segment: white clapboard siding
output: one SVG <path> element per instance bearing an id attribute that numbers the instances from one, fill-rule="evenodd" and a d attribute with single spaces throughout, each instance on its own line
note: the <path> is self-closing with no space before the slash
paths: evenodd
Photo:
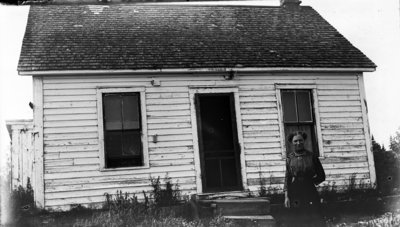
<path id="1" fill-rule="evenodd" d="M 317 107 L 321 131 L 323 154 L 322 162 L 327 172 L 327 182 L 331 183 L 337 181 L 339 185 L 345 185 L 346 180 L 353 175 L 358 180 L 367 181 L 369 177 L 362 107 L 357 74 L 335 73 L 238 73 L 233 80 L 224 80 L 223 73 L 195 74 L 188 75 L 163 75 L 151 74 L 140 76 L 118 75 L 43 77 L 43 96 L 45 189 L 46 207 L 60 208 L 75 204 L 98 204 L 104 201 L 104 193 L 114 193 L 119 190 L 140 194 L 142 190 L 151 191 L 149 177 L 170 177 L 174 182 L 178 182 L 183 192 L 192 193 L 197 192 L 196 153 L 197 141 L 193 141 L 193 125 L 191 113 L 190 89 L 205 87 L 238 87 L 239 105 L 243 140 L 241 146 L 246 166 L 246 178 L 250 190 L 257 190 L 260 176 L 273 187 L 281 190 L 285 172 L 285 161 L 282 155 L 282 149 L 276 85 L 311 84 L 315 86 L 316 94 L 315 107 Z M 100 171 L 98 114 L 96 88 L 141 87 L 145 89 L 149 168 L 110 170 Z M 158 79 L 161 86 L 151 86 L 151 80 Z"/>

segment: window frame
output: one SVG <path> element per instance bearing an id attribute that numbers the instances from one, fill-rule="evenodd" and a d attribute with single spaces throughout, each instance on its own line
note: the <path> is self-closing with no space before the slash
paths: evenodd
<path id="1" fill-rule="evenodd" d="M 287 158 L 286 157 L 286 150 L 287 150 L 286 146 L 285 125 L 283 119 L 283 109 L 281 95 L 281 90 L 310 90 L 312 95 L 311 100 L 313 114 L 314 118 L 316 133 L 316 137 L 317 146 L 319 153 L 319 158 L 324 158 L 323 146 L 322 139 L 322 133 L 319 112 L 318 103 L 317 84 L 283 84 L 275 83 L 276 96 L 278 109 L 278 118 L 280 131 L 281 145 L 281 154 L 283 159 Z"/>
<path id="2" fill-rule="evenodd" d="M 98 122 L 98 127 L 99 147 L 100 167 L 100 171 L 107 171 L 124 170 L 149 168 L 149 154 L 148 150 L 147 121 L 146 106 L 145 91 L 145 87 L 115 88 L 99 87 L 97 89 L 97 100 Z M 104 132 L 103 105 L 103 94 L 107 93 L 139 93 L 140 107 L 140 113 L 141 117 L 140 121 L 142 130 L 141 135 L 142 148 L 143 166 L 121 167 L 106 168 L 106 156 Z"/>

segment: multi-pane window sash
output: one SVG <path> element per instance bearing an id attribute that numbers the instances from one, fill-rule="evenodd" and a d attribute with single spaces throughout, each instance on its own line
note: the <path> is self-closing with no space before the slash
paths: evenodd
<path id="1" fill-rule="evenodd" d="M 141 137 L 142 131 L 140 109 L 140 94 L 131 92 L 129 93 L 103 93 L 103 112 L 105 148 L 105 160 L 106 168 L 141 166 L 143 165 L 143 151 Z"/>
<path id="2" fill-rule="evenodd" d="M 287 139 L 289 134 L 295 131 L 303 131 L 307 133 L 308 137 L 305 143 L 305 148 L 309 150 L 318 154 L 318 150 L 316 134 L 315 127 L 315 117 L 313 111 L 313 105 L 312 94 L 311 90 L 295 89 L 297 90 L 281 90 L 281 94 L 283 114 L 283 119 L 285 135 Z M 286 144 L 289 152 L 292 147 L 290 143 L 286 139 Z"/>

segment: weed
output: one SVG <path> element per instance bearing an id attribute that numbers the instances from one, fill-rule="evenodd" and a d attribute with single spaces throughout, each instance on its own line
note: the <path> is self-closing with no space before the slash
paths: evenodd
<path id="1" fill-rule="evenodd" d="M 267 190 L 265 184 L 265 180 L 262 175 L 261 169 L 261 165 L 260 167 L 259 174 L 259 186 L 260 184 L 258 192 L 259 197 L 266 197 L 267 195 Z"/>
<path id="2" fill-rule="evenodd" d="M 174 184 L 170 181 L 172 180 L 166 176 L 165 179 L 165 189 L 162 189 L 160 179 L 160 177 L 154 178 L 150 178 L 152 187 L 153 187 L 152 195 L 154 200 L 154 205 L 157 207 L 162 207 L 176 205 L 180 203 L 181 199 L 181 195 L 180 191 L 179 186 L 178 184 L 172 185 Z"/>

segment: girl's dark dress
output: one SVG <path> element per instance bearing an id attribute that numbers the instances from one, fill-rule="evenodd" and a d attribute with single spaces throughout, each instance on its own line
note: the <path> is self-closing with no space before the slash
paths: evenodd
<path id="1" fill-rule="evenodd" d="M 292 221 L 291 226 L 323 226 L 322 216 L 320 214 L 320 199 L 315 185 L 317 185 L 325 180 L 325 172 L 318 157 L 311 152 L 306 150 L 302 152 L 293 152 L 288 155 L 286 162 L 286 172 L 284 188 L 285 192 L 287 190 L 290 202 Z"/>

